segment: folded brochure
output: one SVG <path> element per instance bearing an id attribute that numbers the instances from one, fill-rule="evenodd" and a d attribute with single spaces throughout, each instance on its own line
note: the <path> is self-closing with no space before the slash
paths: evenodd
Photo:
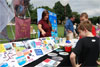
<path id="1" fill-rule="evenodd" d="M 48 58 L 46 59 L 34 67 L 55 67 L 59 65 L 61 63 L 58 61 L 56 61 Z"/>

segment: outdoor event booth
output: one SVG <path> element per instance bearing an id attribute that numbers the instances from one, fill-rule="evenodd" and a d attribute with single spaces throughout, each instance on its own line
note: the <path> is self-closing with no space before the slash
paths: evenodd
<path id="1" fill-rule="evenodd" d="M 31 39 L 32 40 L 23 40 L 14 42 L 4 43 L 0 44 L 0 67 L 25 67 L 29 66 L 34 67 L 34 66 L 38 67 L 41 66 L 39 67 L 47 66 L 45 67 L 60 66 L 71 66 L 71 64 L 69 58 L 70 53 L 72 48 L 74 48 L 78 39 L 75 39 L 66 41 L 66 38 L 58 38 L 57 25 L 57 15 L 55 13 L 48 11 L 49 13 L 49 19 L 51 23 L 52 27 L 52 31 L 53 30 L 51 33 L 52 37 L 47 37 Z M 1 25 L 0 30 L 1 33 L 4 27 L 5 28 L 9 21 L 10 23 L 11 19 L 15 17 L 15 37 L 14 39 L 17 40 L 21 39 L 30 38 L 30 33 L 31 29 L 30 31 L 31 18 L 24 18 L 23 15 L 25 15 L 25 11 L 23 14 L 24 9 L 20 11 L 19 9 L 19 11 L 15 11 L 15 15 L 14 17 L 14 13 L 9 9 L 8 8 L 8 7 L 5 0 L 0 0 L 3 2 L 0 5 L 4 4 L 3 5 L 2 13 L 3 12 L 4 12 L 6 13 L 3 13 L 2 18 L 1 16 L 0 19 L 1 17 L 2 19 L 2 24 L 3 24 L 5 25 Z M 37 23 L 41 18 L 42 12 L 46 9 L 40 8 L 37 11 L 38 18 Z M 22 12 L 22 16 L 16 16 L 18 15 L 16 14 L 21 15 Z M 8 39 L 9 41 L 11 40 L 7 38 L 9 37 L 5 38 Z M 39 36 L 39 31 L 38 33 L 38 38 Z M 6 10 L 4 7 L 7 7 Z M 8 12 L 7 12 L 4 11 L 8 10 Z M 3 15 L 6 14 L 7 13 L 7 17 L 6 15 Z M 21 6 L 21 5 L 22 4 L 18 5 Z M 20 13 L 17 13 L 18 12 Z"/>

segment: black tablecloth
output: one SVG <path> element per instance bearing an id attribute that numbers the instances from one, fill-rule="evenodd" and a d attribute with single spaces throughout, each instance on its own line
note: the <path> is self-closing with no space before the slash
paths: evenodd
<path id="1" fill-rule="evenodd" d="M 70 52 L 69 55 L 65 56 L 59 55 L 59 52 L 53 51 L 53 53 L 57 53 L 59 57 L 60 56 L 64 58 L 63 59 L 59 65 L 57 66 L 60 67 L 64 67 L 69 66 L 67 67 L 71 66 L 70 57 L 69 59 Z M 37 60 L 32 62 L 32 63 L 29 64 L 24 66 L 25 67 L 33 67 L 38 64 L 45 60 L 45 59 L 50 58 L 50 59 L 53 58 L 47 55 L 46 55 L 42 57 Z"/>

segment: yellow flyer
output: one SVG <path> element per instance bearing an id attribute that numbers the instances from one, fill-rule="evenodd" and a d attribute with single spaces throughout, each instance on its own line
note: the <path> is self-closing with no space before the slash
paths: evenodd
<path id="1" fill-rule="evenodd" d="M 47 41 L 44 41 L 44 44 L 48 44 Z"/>
<path id="2" fill-rule="evenodd" d="M 6 51 L 3 44 L 0 44 L 0 53 L 1 53 Z"/>

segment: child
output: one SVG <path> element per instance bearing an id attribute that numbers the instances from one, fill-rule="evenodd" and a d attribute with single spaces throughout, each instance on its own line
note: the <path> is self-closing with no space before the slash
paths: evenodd
<path id="1" fill-rule="evenodd" d="M 70 56 L 70 59 L 73 67 L 80 66 L 84 67 L 85 65 L 85 67 L 90 66 L 90 67 L 93 66 L 97 66 L 97 62 L 96 61 L 98 60 L 99 54 L 99 40 L 100 42 L 99 38 L 95 37 L 92 33 L 92 26 L 91 22 L 87 20 L 88 21 L 84 21 L 80 23 L 78 27 L 79 35 L 83 37 L 83 38 L 78 41 L 75 48 L 73 50 Z M 80 65 L 76 65 L 76 57 L 78 60 L 77 60 L 79 64 Z"/>
<path id="2" fill-rule="evenodd" d="M 86 21 L 90 20 L 88 18 L 88 14 L 86 13 L 82 13 L 80 16 L 80 22 Z M 96 31 L 94 26 L 92 24 L 92 33 L 95 37 L 96 35 Z M 80 40 L 82 37 L 83 36 L 80 36 Z"/>

